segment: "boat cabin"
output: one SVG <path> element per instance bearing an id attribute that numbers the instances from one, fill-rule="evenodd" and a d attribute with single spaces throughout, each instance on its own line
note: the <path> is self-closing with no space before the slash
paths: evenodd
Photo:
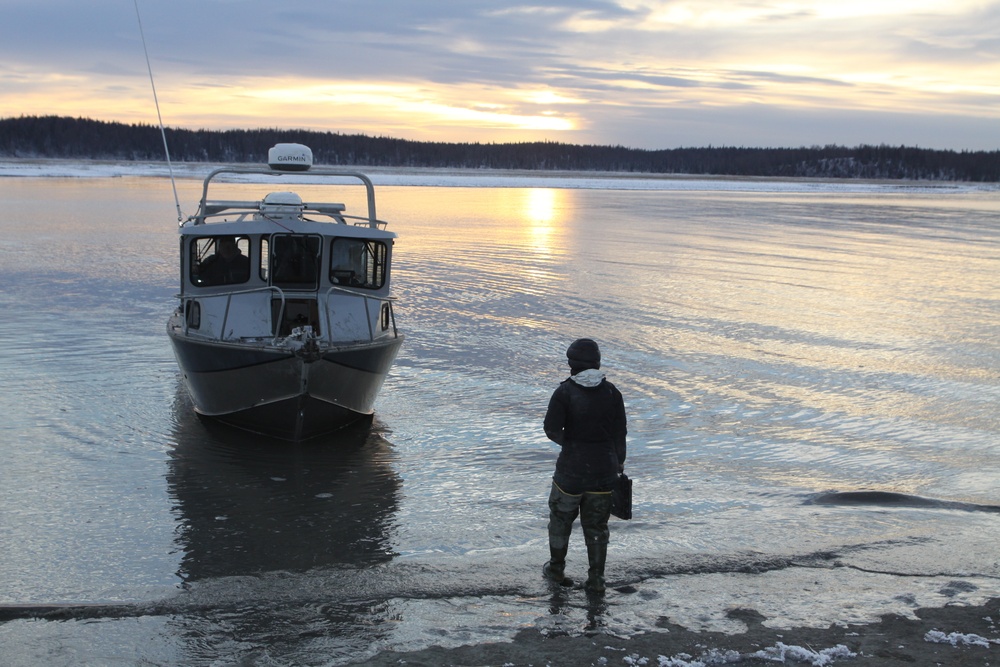
<path id="1" fill-rule="evenodd" d="M 226 341 L 290 336 L 303 331 L 329 344 L 356 343 L 396 335 L 389 288 L 394 233 L 386 231 L 374 214 L 374 197 L 369 196 L 369 214 L 358 217 L 348 215 L 342 203 L 305 203 L 295 192 L 273 192 L 258 201 L 212 201 L 207 199 L 208 183 L 218 173 L 237 170 L 221 169 L 208 176 L 198 214 L 182 223 L 180 238 L 181 303 L 186 334 Z M 360 178 L 370 192 L 371 182 L 360 174 L 335 174 Z"/>

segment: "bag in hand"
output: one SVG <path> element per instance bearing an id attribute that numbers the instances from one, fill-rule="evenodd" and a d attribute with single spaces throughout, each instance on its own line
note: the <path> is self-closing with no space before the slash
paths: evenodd
<path id="1" fill-rule="evenodd" d="M 624 473 L 621 473 L 615 486 L 612 492 L 612 507 L 611 511 L 612 515 L 624 520 L 628 520 L 632 518 L 632 480 L 627 477 Z"/>

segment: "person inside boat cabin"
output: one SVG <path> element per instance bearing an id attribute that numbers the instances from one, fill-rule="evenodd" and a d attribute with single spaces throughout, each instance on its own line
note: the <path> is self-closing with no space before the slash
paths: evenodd
<path id="1" fill-rule="evenodd" d="M 216 239 L 216 252 L 201 262 L 198 273 L 198 280 L 201 285 L 208 286 L 243 283 L 249 279 L 250 271 L 250 262 L 248 257 L 244 255 L 238 245 L 235 237 L 227 236 Z"/>

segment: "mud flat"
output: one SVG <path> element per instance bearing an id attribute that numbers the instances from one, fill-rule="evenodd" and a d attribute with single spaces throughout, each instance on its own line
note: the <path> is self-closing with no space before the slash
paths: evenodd
<path id="1" fill-rule="evenodd" d="M 750 608 L 731 611 L 730 616 L 747 624 L 745 633 L 695 632 L 665 623 L 661 631 L 624 639 L 597 632 L 574 636 L 548 636 L 534 629 L 524 629 L 509 643 L 491 643 L 446 649 L 437 646 L 414 652 L 384 652 L 354 664 L 377 666 L 541 666 L 554 667 L 620 665 L 659 667 L 706 667 L 712 665 L 841 665 L 935 667 L 1000 665 L 1000 599 L 992 599 L 982 606 L 954 606 L 916 610 L 916 620 L 891 614 L 872 624 L 815 628 L 776 629 L 764 626 L 762 616 Z"/>

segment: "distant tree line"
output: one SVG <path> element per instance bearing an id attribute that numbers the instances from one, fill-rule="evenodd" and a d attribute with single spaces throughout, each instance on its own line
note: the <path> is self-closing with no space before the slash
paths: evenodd
<path id="1" fill-rule="evenodd" d="M 596 171 L 666 174 L 741 176 L 806 177 L 1000 182 L 1000 151 L 968 151 L 934 150 L 903 146 L 863 145 L 852 148 L 832 145 L 794 148 L 709 147 L 647 150 L 619 146 L 575 145 L 547 141 L 515 143 L 460 143 L 426 142 L 331 132 L 272 129 L 232 130 L 195 130 L 169 128 L 165 131 L 172 160 L 181 162 L 262 163 L 274 143 L 293 142 L 309 145 L 317 164 L 338 165 Z M 26 116 L 0 119 L 0 157 L 34 157 L 147 161 L 165 159 L 160 129 L 156 126 L 53 116 Z"/>

